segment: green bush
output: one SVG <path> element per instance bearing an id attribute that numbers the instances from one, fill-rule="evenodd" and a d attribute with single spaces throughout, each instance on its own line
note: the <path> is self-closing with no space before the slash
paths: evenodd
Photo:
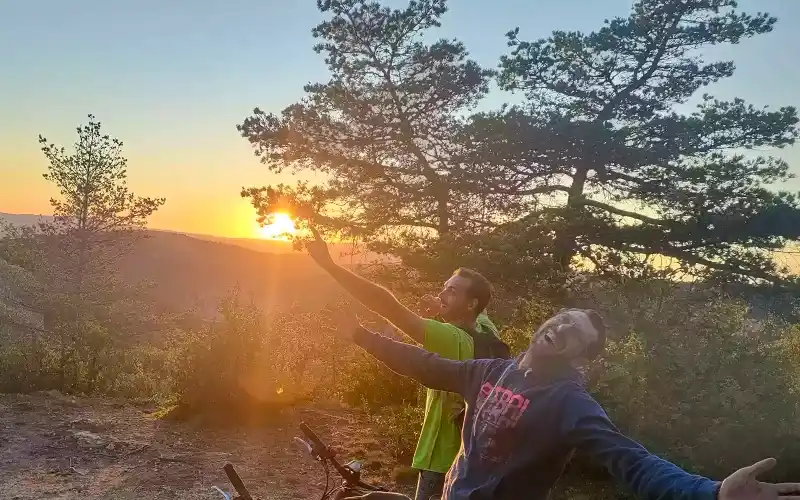
<path id="1" fill-rule="evenodd" d="M 0 339 L 0 392 L 7 393 L 27 393 L 42 390 L 56 389 L 55 385 L 55 373 L 49 373 L 52 363 L 53 355 L 43 342 L 31 339 L 15 339 L 9 330 L 5 330 Z"/>
<path id="2" fill-rule="evenodd" d="M 15 393 L 28 393 L 47 390 L 57 390 L 63 393 L 84 394 L 99 394 L 131 398 L 160 398 L 168 394 L 171 388 L 164 365 L 167 354 L 164 350 L 145 343 L 134 343 L 123 345 L 113 342 L 107 332 L 95 322 L 74 322 L 61 325 L 57 335 L 50 336 L 40 335 L 22 336 L 8 329 L 0 333 L 0 392 Z"/>
<path id="3" fill-rule="evenodd" d="M 325 397 L 330 387 L 334 386 L 334 373 L 341 356 L 341 348 L 330 333 L 319 325 L 328 325 L 324 314 L 311 314 L 293 310 L 266 314 L 234 292 L 221 303 L 219 319 L 204 328 L 177 336 L 173 339 L 171 349 L 174 353 L 171 369 L 175 383 L 174 392 L 180 407 L 192 413 L 200 413 L 224 411 L 228 413 L 258 411 L 278 408 L 319 397 Z"/>
<path id="4" fill-rule="evenodd" d="M 350 351 L 343 354 L 347 357 L 339 361 L 341 369 L 336 381 L 337 394 L 345 404 L 352 406 L 362 406 L 373 411 L 388 406 L 417 406 L 420 402 L 423 389 L 419 384 L 408 378 L 399 376 L 369 355 L 363 352 Z"/>
<path id="5" fill-rule="evenodd" d="M 712 290 L 691 288 L 663 282 L 639 282 L 607 283 L 592 292 L 591 300 L 605 315 L 612 328 L 606 356 L 588 373 L 591 390 L 621 429 L 656 452 L 698 473 L 720 478 L 740 467 L 769 456 L 777 456 L 784 468 L 775 472 L 780 477 L 800 456 L 796 454 L 798 406 L 798 377 L 797 362 L 800 358 L 798 327 L 769 319 L 757 323 L 749 317 L 747 303 L 718 295 Z"/>
<path id="6" fill-rule="evenodd" d="M 344 403 L 364 410 L 373 426 L 386 441 L 387 450 L 398 465 L 409 465 L 415 450 L 424 415 L 425 388 L 414 381 L 394 373 L 366 353 L 355 353 L 344 367 L 337 382 L 339 389 L 338 394 Z"/>
<path id="7" fill-rule="evenodd" d="M 419 404 L 403 406 L 388 406 L 378 411 L 374 410 L 368 413 L 370 419 L 388 444 L 387 450 L 396 461 L 397 465 L 410 464 L 418 439 L 424 416 L 424 409 Z"/>

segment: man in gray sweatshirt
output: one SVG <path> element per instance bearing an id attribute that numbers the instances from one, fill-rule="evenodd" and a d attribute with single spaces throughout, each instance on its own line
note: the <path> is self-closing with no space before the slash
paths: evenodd
<path id="1" fill-rule="evenodd" d="M 545 500 L 573 454 L 578 453 L 608 470 L 613 477 L 640 497 L 654 500 L 800 500 L 800 483 L 772 484 L 760 482 L 756 476 L 774 467 L 775 459 L 767 459 L 737 471 L 721 482 L 688 473 L 675 465 L 652 454 L 617 429 L 600 406 L 585 389 L 579 369 L 600 354 L 605 345 L 605 326 L 594 310 L 572 309 L 562 311 L 547 321 L 534 333 L 528 351 L 517 360 L 492 359 L 459 361 L 444 358 L 411 345 L 398 342 L 364 329 L 352 315 L 339 328 L 340 336 L 353 341 L 398 374 L 411 377 L 427 387 L 459 394 L 466 400 L 467 409 L 462 432 L 462 447 L 446 477 L 442 500 L 514 500 L 518 499 Z M 398 494 L 370 493 L 363 499 L 404 498 Z"/>

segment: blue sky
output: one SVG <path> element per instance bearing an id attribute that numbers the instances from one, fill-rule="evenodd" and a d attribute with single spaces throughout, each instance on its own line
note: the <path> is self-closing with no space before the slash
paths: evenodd
<path id="1" fill-rule="evenodd" d="M 278 1 L 268 0 L 160 0 L 113 1 L 85 0 L 0 0 L 0 117 L 0 211 L 46 213 L 52 189 L 40 176 L 46 167 L 36 141 L 39 133 L 59 143 L 72 144 L 76 128 L 91 111 L 102 121 L 107 132 L 124 140 L 130 167 L 130 184 L 141 195 L 167 196 L 167 204 L 153 220 L 154 227 L 244 236 L 252 233 L 253 223 L 247 202 L 238 198 L 240 187 L 282 181 L 260 165 L 234 127 L 256 106 L 276 112 L 300 98 L 304 83 L 325 80 L 327 73 L 321 57 L 313 52 L 310 29 L 322 19 L 313 0 Z M 496 0 L 492 2 L 453 0 L 438 35 L 462 39 L 478 62 L 492 67 L 507 49 L 503 33 L 519 25 L 523 39 L 545 37 L 554 29 L 590 31 L 600 26 L 603 19 L 628 13 L 630 0 Z M 739 69 L 734 77 L 710 89 L 721 98 L 742 97 L 756 105 L 800 105 L 800 65 L 796 54 L 800 43 L 800 0 L 744 0 L 739 3 L 744 10 L 769 12 L 780 19 L 774 32 L 733 47 L 713 50 L 707 57 L 733 59 Z M 800 170 L 800 147 L 778 153 Z M 497 92 L 486 105 L 502 102 L 507 97 Z"/>

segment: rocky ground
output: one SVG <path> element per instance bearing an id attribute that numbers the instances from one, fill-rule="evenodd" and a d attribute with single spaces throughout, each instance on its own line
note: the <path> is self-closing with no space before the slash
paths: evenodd
<path id="1" fill-rule="evenodd" d="M 394 467 L 390 458 L 385 454 L 378 433 L 367 431 L 362 417 L 349 410 L 294 409 L 267 425 L 236 428 L 208 427 L 197 422 L 179 423 L 165 421 L 154 416 L 155 408 L 126 402 L 69 397 L 54 393 L 29 395 L 0 395 L 0 498 L 11 500 L 74 499 L 223 499 L 213 486 L 232 490 L 221 468 L 228 462 L 233 463 L 252 494 L 257 498 L 274 500 L 319 498 L 326 481 L 321 466 L 299 450 L 291 438 L 299 434 L 297 424 L 303 420 L 344 457 L 360 459 L 366 464 L 365 479 L 401 490 L 409 488 L 395 486 L 393 479 L 408 475 L 408 471 Z"/>

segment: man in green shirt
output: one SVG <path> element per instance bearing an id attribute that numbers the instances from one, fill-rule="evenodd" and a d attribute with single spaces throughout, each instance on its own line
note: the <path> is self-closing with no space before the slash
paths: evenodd
<path id="1" fill-rule="evenodd" d="M 467 330 L 481 334 L 496 335 L 496 328 L 484 313 L 491 296 L 491 285 L 482 275 L 469 269 L 458 269 L 444 285 L 443 289 L 435 299 L 428 299 L 429 312 L 440 317 L 442 321 L 422 317 L 401 304 L 393 294 L 386 289 L 361 277 L 334 263 L 328 251 L 327 245 L 313 228 L 314 240 L 306 245 L 310 256 L 356 299 L 369 309 L 385 318 L 427 350 L 448 359 L 465 360 L 474 358 L 474 340 Z M 445 475 L 451 466 L 460 448 L 460 425 L 456 417 L 463 405 L 461 397 L 455 394 L 427 389 L 425 416 L 412 466 L 420 471 L 416 500 L 428 500 L 432 497 L 441 495 Z"/>
<path id="2" fill-rule="evenodd" d="M 463 400 L 460 395 L 426 388 L 425 417 L 411 466 L 420 471 L 415 500 L 428 500 L 434 496 L 440 496 L 444 485 L 445 476 L 458 453 L 461 443 L 459 422 L 455 417 L 463 408 Z M 473 342 L 471 337 L 452 323 L 448 323 L 434 319 L 426 319 L 425 336 L 423 344 L 424 349 L 446 358 L 457 360 L 468 360 L 474 358 Z M 496 334 L 496 328 L 485 313 L 481 313 L 471 326 L 483 334 Z M 459 269 L 444 286 L 446 291 L 454 278 L 458 280 L 464 278 L 459 273 L 469 272 L 464 269 Z M 440 313 L 436 316 L 446 321 L 447 313 Z"/>

